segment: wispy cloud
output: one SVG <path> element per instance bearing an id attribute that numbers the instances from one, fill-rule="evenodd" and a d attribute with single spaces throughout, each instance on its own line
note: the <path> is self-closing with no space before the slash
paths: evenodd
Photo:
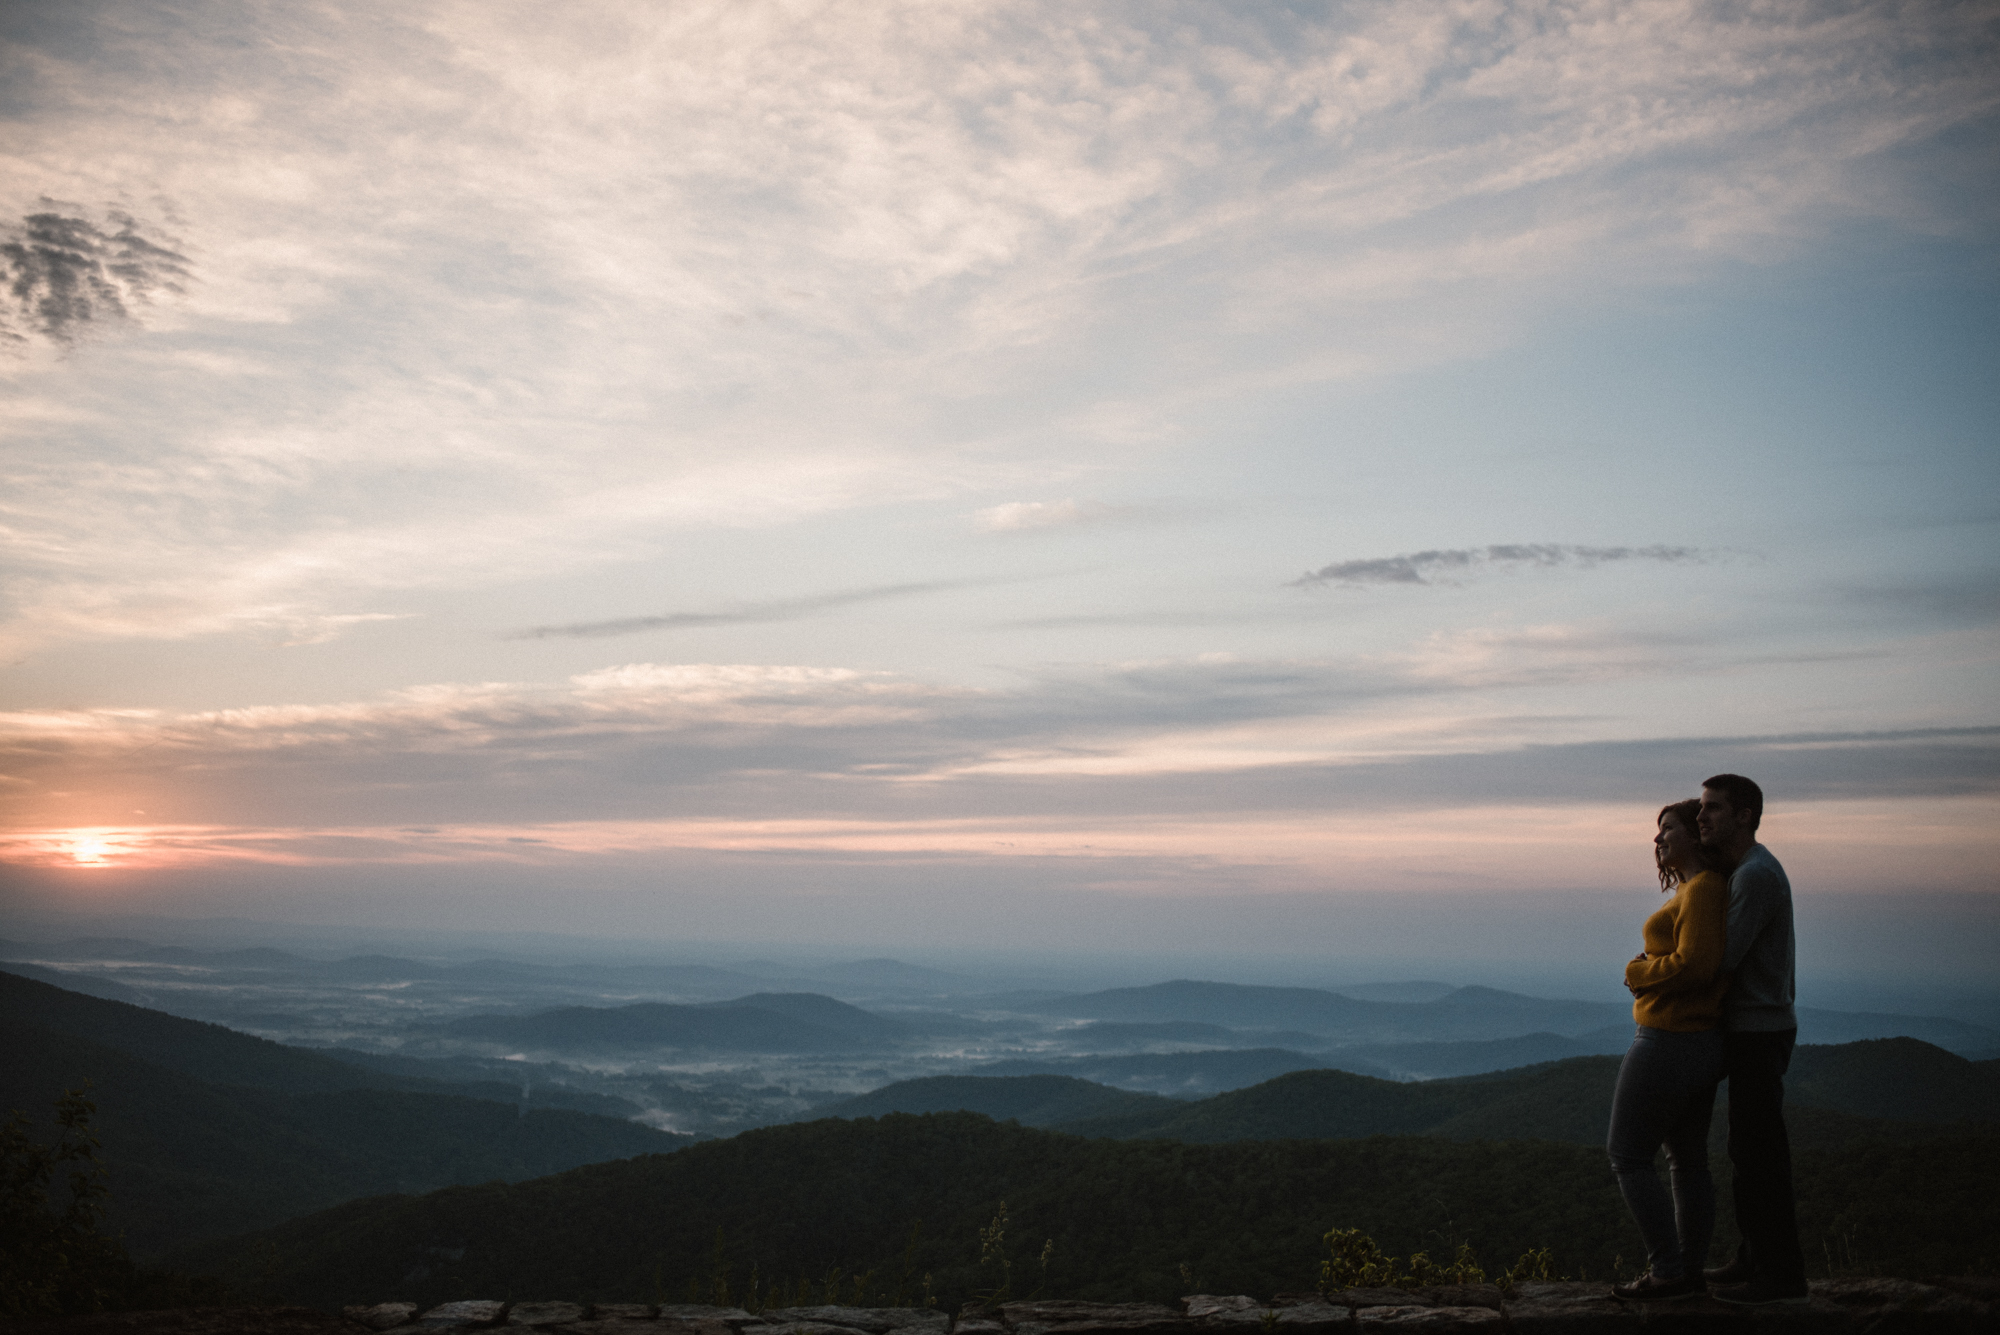
<path id="1" fill-rule="evenodd" d="M 44 209 L 0 229 L 0 345 L 21 346 L 36 338 L 66 347 L 89 333 L 132 322 L 138 308 L 151 303 L 156 293 L 183 294 L 192 271 L 188 257 L 148 234 L 149 228 L 127 212 L 111 210 L 103 227 L 78 211 L 44 199 Z"/>
<path id="2" fill-rule="evenodd" d="M 101 383 L 29 383 L 14 410 L 6 556 L 21 639 L 178 635 L 239 626 L 249 606 L 358 606 L 357 590 L 472 585 L 626 559 L 677 528 L 774 520 L 918 497 L 942 502 L 1177 440 L 1176 407 L 1240 397 L 1246 384 L 1294 384 L 1403 368 L 1505 340 L 1521 305 L 1583 286 L 1669 280 L 1887 211 L 1926 234 L 1951 234 L 1978 192 L 1900 172 L 1893 156 L 1989 113 L 1994 39 L 1977 6 L 1640 6 L 1558 11 L 1531 2 L 1432 8 L 1375 0 L 1329 10 L 885 4 L 830 15 L 773 3 L 569 6 L 556 24 L 504 7 L 239 10 L 204 0 L 178 10 L 90 11 L 11 35 L 9 216 L 33 214 L 37 195 L 100 200 L 142 187 L 201 202 L 184 245 L 64 209 L 15 238 L 16 337 L 65 340 L 177 282 L 183 255 L 201 255 L 202 282 L 178 311 L 190 352 L 257 353 L 260 393 L 199 366 L 118 363 Z M 1024 500 L 985 521 L 1004 533 L 1090 520 L 1084 501 Z"/>
<path id="3" fill-rule="evenodd" d="M 973 516 L 976 526 L 986 532 L 1007 533 L 1159 518 L 1169 513 L 1163 506 L 1113 505 L 1095 501 L 1070 498 L 1058 501 L 1025 501 L 1007 502 L 976 511 Z"/>
<path id="4" fill-rule="evenodd" d="M 510 633 L 507 639 L 598 638 L 667 630 L 789 621 L 832 609 L 974 586 L 988 581 L 957 580 L 905 583 L 749 604 L 733 610 L 710 612 L 687 612 L 534 627 Z"/>
<path id="5" fill-rule="evenodd" d="M 1616 547 L 1552 544 L 1503 544 L 1469 549 L 1436 549 L 1387 557 L 1347 560 L 1305 573 L 1293 585 L 1405 585 L 1456 584 L 1492 569 L 1573 567 L 1588 568 L 1615 562 L 1703 563 L 1717 558 L 1715 553 L 1696 548 L 1674 546 Z"/>
<path id="6" fill-rule="evenodd" d="M 0 768 L 13 778 L 9 801 L 31 824 L 78 825 L 125 821 L 139 807 L 166 823 L 389 825 L 653 819 L 663 810 L 705 819 L 953 819 L 1064 814 L 1086 825 L 1208 811 L 1267 816 L 1355 805 L 1475 805 L 1509 801 L 1596 801 L 1690 783 L 1740 760 L 1788 795 L 1976 795 L 2000 788 L 2000 731 L 1990 727 L 1577 743 L 1571 720 L 1496 707 L 1494 692 L 1556 688 L 1552 702 L 1578 698 L 1564 684 L 1623 672 L 1700 671 L 1701 654 L 1618 664 L 1599 655 L 1563 673 L 1544 661 L 1440 672 L 1430 662 L 1341 664 L 1218 658 L 1051 671 L 1010 689 L 952 687 L 892 674 L 826 668 L 633 663 L 550 683 L 442 684 L 363 701 L 187 713 L 106 710 L 0 715 Z"/>

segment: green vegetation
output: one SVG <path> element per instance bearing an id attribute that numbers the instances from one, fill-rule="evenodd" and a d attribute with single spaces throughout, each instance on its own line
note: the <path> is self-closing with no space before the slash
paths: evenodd
<path id="1" fill-rule="evenodd" d="M 464 1295 L 642 1300 L 746 1287 L 750 1277 L 891 1274 L 915 1220 L 925 1227 L 908 1265 L 951 1307 L 1032 1275 L 1047 1292 L 1091 1300 L 1165 1300 L 1193 1291 L 1269 1294 L 1316 1286 L 1329 1228 L 1360 1228 L 1394 1256 L 1439 1256 L 1498 1275 L 1531 1249 L 1564 1274 L 1593 1278 L 1633 1272 L 1641 1246 L 1599 1148 L 1542 1141 L 1472 1142 L 1415 1136 L 1219 1144 L 1084 1139 L 957 1112 L 771 1127 L 665 1155 L 591 1166 L 544 1179 L 361 1201 L 177 1257 L 182 1266 L 219 1269 L 232 1284 L 254 1287 L 263 1275 L 287 1299 L 324 1304 L 393 1298 L 423 1302 Z M 1989 1191 L 2000 1163 L 2000 1135 L 1989 1129 L 1903 1145 L 1807 1151 L 1798 1156 L 1802 1228 L 1815 1258 L 1834 1252 L 1839 1269 L 1911 1274 L 1976 1271 L 2000 1252 L 2000 1208 Z M 1008 1207 L 997 1259 L 989 1237 L 1001 1201 Z M 1924 1204 L 1884 1213 L 1883 1198 Z M 888 1286 L 872 1279 L 868 1296 L 888 1301 Z"/>
<path id="2" fill-rule="evenodd" d="M 55 1103 L 53 1143 L 41 1145 L 31 1136 L 28 1117 L 17 1109 L 0 1129 L 0 1319 L 87 1313 L 130 1307 L 158 1308 L 220 1301 L 225 1291 L 217 1280 L 192 1280 L 164 1271 L 143 1269 L 134 1264 L 120 1239 L 104 1235 L 98 1227 L 108 1195 L 107 1173 L 99 1157 L 99 1140 L 90 1123 L 96 1107 L 85 1088 L 67 1090 Z"/>

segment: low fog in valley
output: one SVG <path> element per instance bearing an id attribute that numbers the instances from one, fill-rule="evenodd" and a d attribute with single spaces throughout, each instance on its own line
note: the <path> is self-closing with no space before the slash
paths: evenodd
<path id="1" fill-rule="evenodd" d="M 1308 981 L 1300 964 L 1277 986 L 1144 974 L 1148 961 L 1117 957 L 1095 972 L 1079 961 L 994 958 L 944 969 L 896 960 L 712 953 L 702 962 L 630 942 L 500 953 L 466 941 L 429 940 L 421 953 L 153 943 L 128 937 L 0 941 L 0 970 L 327 1053 L 385 1073 L 451 1082 L 530 1108 L 565 1108 L 630 1119 L 665 1131 L 714 1136 L 815 1115 L 857 1095 L 925 1077 L 1063 1075 L 1130 1092 L 1193 1100 L 1307 1069 L 1334 1069 L 1402 1082 L 1456 1077 L 1625 1050 L 1631 1037 L 1630 1002 L 1567 996 L 1559 985 L 1527 992 L 1429 979 L 1363 981 L 1334 976 Z M 1906 995 L 1888 1011 L 1819 1006 L 1807 988 L 1800 1041 L 1825 1045 L 1906 1035 L 1973 1059 L 2000 1057 L 2000 994 Z"/>

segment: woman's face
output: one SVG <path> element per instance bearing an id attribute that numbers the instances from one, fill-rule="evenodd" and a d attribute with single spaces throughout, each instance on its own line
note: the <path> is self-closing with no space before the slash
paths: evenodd
<path id="1" fill-rule="evenodd" d="M 1684 871 L 1694 866 L 1699 852 L 1698 837 L 1672 813 L 1661 817 L 1655 840 L 1656 860 L 1660 868 Z"/>

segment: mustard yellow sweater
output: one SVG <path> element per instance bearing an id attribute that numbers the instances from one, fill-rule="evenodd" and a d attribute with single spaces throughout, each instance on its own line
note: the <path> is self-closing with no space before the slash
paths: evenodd
<path id="1" fill-rule="evenodd" d="M 1729 884 L 1723 876 L 1705 871 L 1682 883 L 1667 904 L 1648 918 L 1642 931 L 1646 957 L 1627 963 L 1626 982 L 1635 992 L 1634 1017 L 1638 1024 L 1671 1031 L 1699 1031 L 1720 1027 L 1722 1002 L 1730 978 L 1723 971 Z"/>

